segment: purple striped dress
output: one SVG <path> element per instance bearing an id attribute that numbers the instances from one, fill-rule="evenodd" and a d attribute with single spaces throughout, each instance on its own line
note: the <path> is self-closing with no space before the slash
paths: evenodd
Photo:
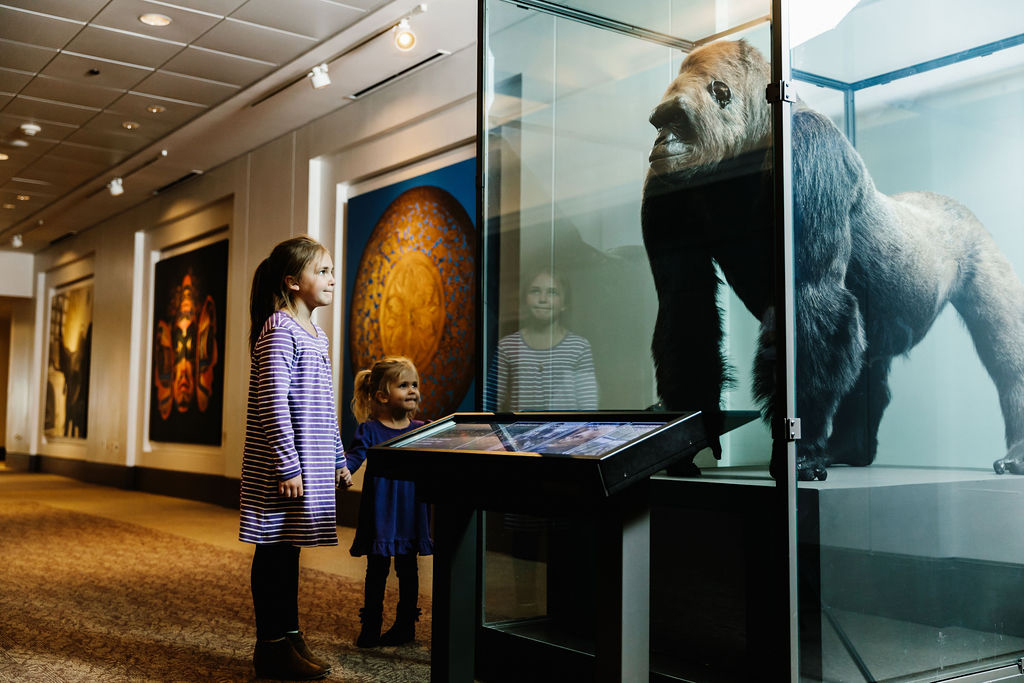
<path id="1" fill-rule="evenodd" d="M 315 323 L 316 337 L 312 336 L 283 311 L 277 311 L 268 319 L 261 332 L 252 357 L 241 481 L 240 541 L 254 543 L 288 543 L 298 546 L 337 545 L 334 472 L 346 462 L 338 428 L 327 336 Z M 278 494 L 278 483 L 301 474 L 305 494 L 299 498 L 286 498 Z"/>

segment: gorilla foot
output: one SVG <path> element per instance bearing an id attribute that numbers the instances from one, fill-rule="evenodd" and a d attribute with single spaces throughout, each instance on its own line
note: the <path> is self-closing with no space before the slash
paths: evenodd
<path id="1" fill-rule="evenodd" d="M 1012 446 L 1006 456 L 994 462 L 993 465 L 994 471 L 998 474 L 1010 473 L 1013 474 L 1024 474 L 1024 442 L 1019 442 Z"/>
<path id="2" fill-rule="evenodd" d="M 827 467 L 828 461 L 822 456 L 807 456 L 798 454 L 797 459 L 797 479 L 800 481 L 812 481 L 816 480 L 825 481 L 827 477 Z M 770 474 L 773 479 L 778 479 L 778 470 L 782 467 L 781 462 L 777 465 L 775 456 L 770 462 L 769 469 Z"/>

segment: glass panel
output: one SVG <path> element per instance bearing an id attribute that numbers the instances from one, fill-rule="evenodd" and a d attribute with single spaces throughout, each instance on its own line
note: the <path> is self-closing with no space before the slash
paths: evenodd
<path id="1" fill-rule="evenodd" d="M 844 129 L 830 129 L 808 113 L 794 113 L 794 196 L 797 224 L 797 400 L 803 435 L 797 446 L 801 462 L 829 464 L 826 479 L 800 485 L 802 676 L 807 681 L 936 681 L 1013 663 L 1024 649 L 1024 620 L 1012 596 L 1024 563 L 1024 540 L 998 530 L 1022 512 L 1024 445 L 1024 233 L 1021 229 L 1024 177 L 1024 4 L 1013 0 L 983 0 L 969 4 L 946 0 L 879 0 L 858 3 L 836 27 L 792 49 L 801 96 Z"/>
<path id="2" fill-rule="evenodd" d="M 488 410 L 705 410 L 715 426 L 744 425 L 721 435 L 721 460 L 705 449 L 694 461 L 706 477 L 722 476 L 725 486 L 770 485 L 768 428 L 759 420 L 753 368 L 760 338 L 762 378 L 773 372 L 771 322 L 772 214 L 770 162 L 770 108 L 765 99 L 770 39 L 767 0 L 559 3 L 595 15 L 593 24 L 546 2 L 543 10 L 497 0 L 485 3 L 484 192 L 484 408 Z M 595 529 L 588 519 L 543 519 L 514 512 L 493 511 L 485 516 L 484 623 L 497 630 L 592 653 L 594 549 Z M 740 600 L 749 587 L 737 572 L 717 572 L 714 564 L 733 560 L 724 538 L 741 520 L 684 510 L 688 496 L 682 490 L 669 494 L 674 503 L 652 512 L 652 645 L 655 669 L 707 673 L 710 666 L 736 667 L 748 651 L 747 628 L 764 623 L 746 619 L 743 608 L 727 612 L 710 608 L 704 599 L 729 591 Z M 719 68 L 695 66 L 688 87 L 695 109 L 719 125 L 749 115 L 755 122 L 734 137 L 750 139 L 711 150 L 722 164 L 697 161 L 686 168 L 661 168 L 649 194 L 658 213 L 646 242 L 640 222 L 651 155 L 660 133 L 692 138 L 685 116 L 652 126 L 650 116 L 663 100 L 686 54 L 645 33 L 609 27 L 604 17 L 694 43 L 723 33 L 733 51 L 749 50 L 751 69 L 726 79 Z M 703 583 L 703 571 L 734 583 L 705 592 L 680 589 L 681 574 Z M 692 485 L 698 470 L 689 464 L 660 478 L 669 485 Z M 653 352 L 663 375 L 659 381 L 651 349 L 659 314 L 659 286 L 664 290 L 660 343 Z M 725 647 L 713 648 L 713 634 L 733 628 L 740 634 Z M 694 518 L 700 527 L 679 544 L 679 525 L 690 526 Z M 729 133 L 710 129 L 704 139 L 711 147 Z M 702 563 L 685 560 L 680 553 L 703 555 Z M 737 411 L 719 425 L 718 410 Z"/>

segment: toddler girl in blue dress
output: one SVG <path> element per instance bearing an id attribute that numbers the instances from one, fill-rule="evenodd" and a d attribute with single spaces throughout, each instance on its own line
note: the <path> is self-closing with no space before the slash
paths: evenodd
<path id="1" fill-rule="evenodd" d="M 356 642 L 357 646 L 397 645 L 413 641 L 415 637 L 415 624 L 419 616 L 417 555 L 431 555 L 434 549 L 429 530 L 429 510 L 426 504 L 416 500 L 414 483 L 375 476 L 371 459 L 368 464 L 363 486 L 356 534 L 350 552 L 352 556 L 367 556 L 364 607 L 360 610 L 361 630 Z M 375 363 L 371 369 L 360 371 L 355 377 L 352 410 L 359 423 L 351 446 L 346 452 L 348 469 L 354 473 L 364 461 L 371 446 L 389 440 L 424 424 L 414 418 L 420 403 L 419 376 L 413 363 L 405 357 L 387 357 Z M 399 600 L 394 625 L 382 635 L 381 630 L 384 594 L 392 556 L 399 585 Z"/>

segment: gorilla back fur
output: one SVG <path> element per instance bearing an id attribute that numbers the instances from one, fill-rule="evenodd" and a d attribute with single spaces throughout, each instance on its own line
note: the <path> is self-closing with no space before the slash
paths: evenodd
<path id="1" fill-rule="evenodd" d="M 968 328 L 979 356 L 998 389 L 1008 453 L 993 464 L 997 472 L 1024 473 L 1024 288 L 986 230 L 968 209 L 946 197 L 921 191 L 890 196 L 878 192 L 860 156 L 828 118 L 798 102 L 793 109 L 793 191 L 795 228 L 797 404 L 803 435 L 798 444 L 798 474 L 801 479 L 824 479 L 829 464 L 869 465 L 876 457 L 878 424 L 889 401 L 888 376 L 893 357 L 906 353 L 923 338 L 947 302 L 951 302 Z M 716 457 L 723 423 L 719 400 L 730 376 L 722 348 L 722 322 L 717 300 L 716 262 L 731 288 L 762 324 L 755 364 L 755 391 L 770 421 L 774 404 L 773 215 L 770 163 L 771 111 L 763 93 L 771 75 L 763 56 L 745 41 L 722 41 L 692 51 L 649 120 L 659 131 L 651 153 L 642 206 L 643 235 L 659 298 L 659 311 L 652 344 L 659 393 L 668 409 L 702 409 Z"/>

